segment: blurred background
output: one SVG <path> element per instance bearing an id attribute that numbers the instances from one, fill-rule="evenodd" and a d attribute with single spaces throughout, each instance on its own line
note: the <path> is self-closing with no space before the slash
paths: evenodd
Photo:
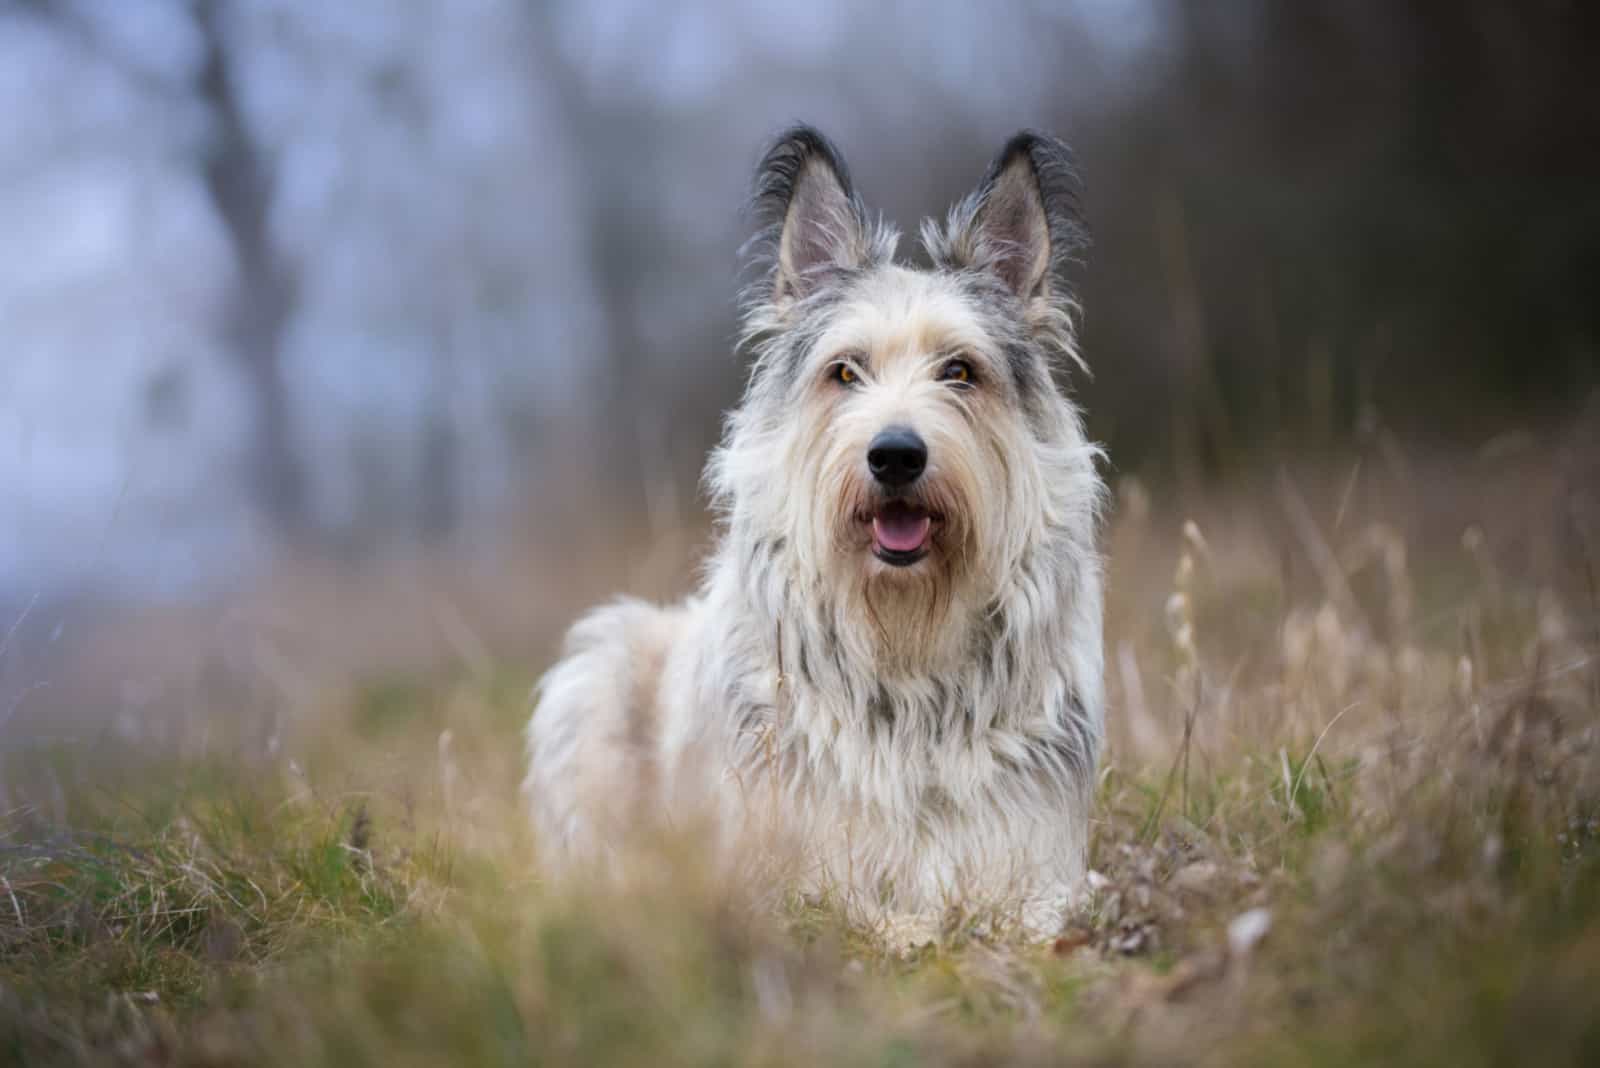
<path id="1" fill-rule="evenodd" d="M 1587 43 L 1600 38 L 1592 6 L 1575 2 L 1404 4 L 1163 3 L 661 3 L 638 0 L 0 0 L 0 732 L 110 723 L 137 733 L 149 708 L 226 700 L 264 710 L 301 700 L 329 678 L 401 665 L 538 663 L 576 607 L 612 590 L 669 596 L 686 589 L 706 533 L 698 471 L 745 373 L 732 349 L 746 185 L 766 138 L 796 119 L 818 124 L 843 147 L 865 199 L 908 230 L 971 188 L 1005 137 L 1023 125 L 1055 131 L 1077 147 L 1094 245 L 1082 268 L 1083 349 L 1094 376 L 1073 383 L 1110 458 L 1108 477 L 1158 500 L 1207 494 L 1291 459 L 1315 465 L 1379 441 L 1415 462 L 1514 448 L 1593 416 L 1600 377 L 1600 100 Z"/>

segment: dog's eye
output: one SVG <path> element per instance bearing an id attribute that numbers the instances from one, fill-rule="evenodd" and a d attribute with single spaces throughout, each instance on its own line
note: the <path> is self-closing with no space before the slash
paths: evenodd
<path id="1" fill-rule="evenodd" d="M 832 365 L 830 369 L 830 376 L 834 382 L 847 386 L 855 385 L 859 380 L 859 375 L 849 364 L 841 361 Z"/>
<path id="2" fill-rule="evenodd" d="M 970 363 L 962 359 L 952 359 L 943 366 L 939 374 L 939 380 L 953 384 L 966 385 L 971 384 L 974 379 L 973 369 Z"/>

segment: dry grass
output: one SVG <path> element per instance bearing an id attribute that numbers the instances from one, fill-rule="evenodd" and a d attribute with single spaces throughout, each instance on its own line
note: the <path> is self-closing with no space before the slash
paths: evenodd
<path id="1" fill-rule="evenodd" d="M 1572 436 L 1515 457 L 1493 453 L 1425 466 L 1380 439 L 1325 480 L 1276 473 L 1187 507 L 1153 507 L 1145 490 L 1125 480 L 1108 540 L 1113 562 L 1108 661 L 1114 716 L 1093 841 L 1094 901 L 1050 947 L 997 941 L 954 914 L 940 942 L 900 958 L 825 909 L 796 902 L 775 915 L 755 913 L 699 876 L 689 854 L 664 855 L 648 889 L 565 897 L 539 883 L 515 803 L 519 730 L 531 670 L 505 670 L 486 652 L 451 676 L 318 691 L 270 731 L 217 727 L 181 758 L 149 742 L 42 744 L 8 755 L 0 858 L 0 1060 L 32 1064 L 990 1063 L 994 1061 L 1595 1063 L 1600 1057 L 1600 542 L 1591 441 Z"/>

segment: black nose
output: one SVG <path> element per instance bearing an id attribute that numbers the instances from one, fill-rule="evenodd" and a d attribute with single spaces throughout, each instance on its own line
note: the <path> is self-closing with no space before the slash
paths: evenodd
<path id="1" fill-rule="evenodd" d="M 914 482 L 925 470 L 927 459 L 926 443 L 912 430 L 904 427 L 890 427 L 880 432 L 870 443 L 867 458 L 870 471 L 876 480 L 887 488 L 901 488 Z"/>

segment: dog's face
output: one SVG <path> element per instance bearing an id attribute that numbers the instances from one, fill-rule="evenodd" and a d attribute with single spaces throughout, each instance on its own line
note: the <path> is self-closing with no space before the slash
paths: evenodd
<path id="1" fill-rule="evenodd" d="M 836 304 L 818 317 L 816 341 L 797 358 L 788 395 L 794 403 L 789 450 L 796 482 L 807 489 L 797 494 L 795 519 L 805 521 L 797 536 L 816 548 L 821 563 L 857 572 L 880 583 L 952 582 L 964 577 L 997 549 L 1000 531 L 1016 522 L 1007 505 L 1037 498 L 1028 485 L 1027 440 L 1016 383 L 1011 380 L 1002 343 L 988 327 L 977 299 L 951 277 L 890 266 L 864 273 L 842 289 Z"/>
<path id="2" fill-rule="evenodd" d="M 953 210 L 945 224 L 922 227 L 932 269 L 916 269 L 893 262 L 896 233 L 869 220 L 836 150 L 812 130 L 790 131 L 768 154 L 759 173 L 757 207 L 769 225 L 759 239 L 769 267 L 747 304 L 747 327 L 757 354 L 749 389 L 712 468 L 714 488 L 732 523 L 755 541 L 791 554 L 804 573 L 864 594 L 878 615 L 902 604 L 919 614 L 991 592 L 1051 523 L 1051 468 L 1062 452 L 1083 446 L 1079 417 L 1055 386 L 1054 366 L 1074 360 L 1071 298 L 1061 267 L 1083 244 L 1072 201 L 1071 174 L 1065 147 L 1036 135 L 1019 135 L 1001 153 L 976 191 Z"/>

